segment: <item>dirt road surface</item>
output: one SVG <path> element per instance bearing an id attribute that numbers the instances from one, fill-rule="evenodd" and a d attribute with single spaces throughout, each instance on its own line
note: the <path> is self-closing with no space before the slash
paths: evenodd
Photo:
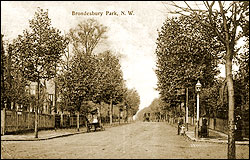
<path id="1" fill-rule="evenodd" d="M 227 144 L 223 144 L 200 142 L 194 142 L 183 136 L 177 135 L 177 132 L 176 128 L 163 122 L 137 122 L 135 123 L 109 128 L 104 131 L 86 133 L 70 136 L 41 141 L 1 141 L 1 158 L 9 158 L 42 159 L 44 158 L 49 159 L 53 158 L 54 159 L 97 159 L 108 159 L 112 158 L 119 159 L 137 159 L 141 158 L 146 159 L 152 159 L 156 158 L 161 159 L 195 159 L 197 158 L 222 159 L 227 159 Z M 249 159 L 249 145 L 236 145 L 237 159 Z"/>

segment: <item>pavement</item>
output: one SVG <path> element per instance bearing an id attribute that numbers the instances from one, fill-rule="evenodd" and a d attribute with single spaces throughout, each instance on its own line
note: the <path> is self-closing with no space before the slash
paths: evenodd
<path id="1" fill-rule="evenodd" d="M 2 135 L 1 137 L 1 141 L 34 141 L 47 140 L 55 138 L 64 137 L 73 135 L 77 134 L 86 133 L 87 131 L 85 127 L 83 128 L 82 126 L 78 132 L 76 128 L 70 129 L 65 129 L 47 130 L 42 130 L 38 132 L 38 138 L 35 138 L 34 133 L 35 132 L 29 133 L 18 134 L 14 134 L 8 135 L 10 134 Z"/>
<path id="2" fill-rule="evenodd" d="M 46 130 L 42 130 L 38 132 L 38 138 L 35 138 L 34 133 L 34 132 L 23 133 L 15 134 L 9 134 L 1 135 L 1 141 L 37 141 L 46 140 L 63 137 L 79 134 L 88 133 L 86 127 L 80 127 L 78 132 L 76 128 L 73 128 L 60 129 Z M 116 123 L 113 123 L 112 126 L 108 125 L 104 125 L 104 128 L 108 128 L 117 126 L 120 124 Z M 124 125 L 129 123 L 124 123 L 126 124 L 121 124 L 119 125 Z"/>
<path id="3" fill-rule="evenodd" d="M 205 142 L 218 143 L 222 143 L 227 144 L 228 142 L 228 135 L 222 132 L 221 132 L 211 129 L 208 130 L 208 135 L 209 133 L 208 137 L 204 138 L 199 137 L 197 140 L 195 137 L 195 132 L 194 134 L 195 128 L 194 126 L 188 126 L 188 131 L 185 131 L 185 136 L 189 138 L 190 140 L 198 142 Z M 240 145 L 249 145 L 249 139 L 247 138 L 243 138 L 243 140 L 239 141 L 235 141 L 235 144 Z"/>

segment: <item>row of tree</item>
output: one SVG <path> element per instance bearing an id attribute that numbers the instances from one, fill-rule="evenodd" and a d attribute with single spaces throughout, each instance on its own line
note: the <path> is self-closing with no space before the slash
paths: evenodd
<path id="1" fill-rule="evenodd" d="M 225 100 L 225 95 L 228 96 L 227 90 L 225 89 L 228 85 L 224 79 L 218 78 L 218 63 L 225 63 L 225 45 L 217 37 L 213 29 L 205 25 L 200 25 L 201 22 L 197 22 L 197 15 L 192 14 L 188 16 L 181 16 L 177 18 L 168 18 L 162 27 L 157 40 L 157 47 L 156 51 L 157 59 L 157 67 L 156 72 L 158 79 L 158 88 L 162 100 L 166 103 L 165 107 L 169 108 L 172 103 L 177 103 L 176 99 L 185 100 L 185 95 L 179 96 L 181 95 L 176 94 L 178 90 L 188 88 L 189 90 L 188 99 L 194 104 L 190 107 L 194 106 L 195 98 L 195 92 L 194 87 L 198 79 L 200 80 L 202 84 L 201 103 L 205 110 L 211 110 L 208 112 L 204 112 L 210 116 L 217 110 L 228 111 L 228 104 Z M 247 20 L 246 19 L 242 26 L 243 29 L 238 36 L 245 39 L 245 45 L 240 47 L 242 50 L 235 48 L 234 55 L 234 61 L 240 68 L 234 75 L 233 81 L 235 86 L 235 98 L 237 102 L 235 107 L 238 114 L 241 114 L 248 110 L 249 98 L 249 70 L 248 66 L 249 60 L 249 40 L 248 31 L 244 28 L 248 25 Z M 225 88 L 224 91 L 219 90 Z"/>
<path id="2" fill-rule="evenodd" d="M 200 7 L 196 4 L 197 8 L 192 7 L 186 2 L 184 2 L 186 6 L 180 6 L 174 2 L 170 2 L 166 5 L 172 5 L 177 10 L 168 12 L 179 15 L 173 18 L 167 18 L 158 34 L 156 54 L 157 58 L 157 65 L 156 74 L 158 78 L 158 89 L 160 93 L 160 97 L 164 104 L 164 110 L 173 110 L 179 102 L 185 100 L 185 96 L 176 93 L 182 89 L 188 89 L 188 97 L 189 101 L 188 105 L 191 109 L 190 113 L 193 114 L 195 103 L 195 85 L 199 79 L 202 85 L 201 100 L 201 107 L 204 106 L 205 113 L 210 115 L 216 110 L 222 107 L 223 114 L 229 113 L 224 117 L 228 119 L 229 128 L 228 149 L 228 158 L 235 158 L 235 143 L 234 136 L 235 122 L 234 117 L 237 112 L 234 111 L 238 108 L 241 113 L 249 112 L 249 90 L 249 23 L 249 2 L 245 1 L 237 2 L 236 1 L 230 2 L 212 2 L 204 1 Z M 218 64 L 225 64 L 226 78 L 222 80 L 217 78 L 218 73 Z M 232 68 L 233 63 L 237 63 L 240 69 L 233 75 Z M 245 39 L 245 45 L 239 47 L 236 45 L 239 39 Z"/>
<path id="3" fill-rule="evenodd" d="M 11 43 L 3 42 L 3 34 L 1 41 L 1 109 L 5 107 L 11 110 L 11 102 L 17 103 L 25 108 L 32 104 L 32 101 L 36 102 L 35 113 L 35 137 L 38 137 L 37 119 L 38 109 L 41 108 L 45 97 L 42 93 L 42 89 L 41 82 L 53 79 L 55 86 L 55 106 L 63 112 L 66 111 L 73 114 L 77 113 L 79 118 L 79 113 L 86 114 L 97 105 L 100 110 L 107 110 L 106 108 L 101 108 L 103 103 L 110 104 L 108 109 L 111 124 L 112 122 L 113 105 L 116 105 L 121 111 L 125 110 L 127 117 L 135 115 L 139 108 L 140 100 L 139 95 L 135 89 L 127 89 L 121 68 L 119 55 L 115 54 L 111 51 L 105 51 L 97 54 L 94 49 L 105 37 L 106 27 L 100 24 L 96 20 L 90 19 L 86 20 L 78 24 L 77 27 L 71 29 L 67 35 L 62 35 L 59 30 L 51 26 L 51 21 L 48 15 L 48 11 L 38 8 L 33 19 L 29 21 L 30 24 L 29 29 L 24 30 L 22 35 L 20 35 Z M 31 95 L 29 86 L 32 81 L 37 83 L 36 95 Z M 59 98 L 61 103 L 56 103 Z"/>

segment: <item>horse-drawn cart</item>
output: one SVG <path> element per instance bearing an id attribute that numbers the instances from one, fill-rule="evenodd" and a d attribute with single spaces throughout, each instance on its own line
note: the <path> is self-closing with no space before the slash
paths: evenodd
<path id="1" fill-rule="evenodd" d="M 87 116 L 87 132 L 95 131 L 100 130 L 102 131 L 106 129 L 102 126 L 100 119 L 99 112 L 98 114 L 98 109 L 94 109 L 96 110 L 92 110 Z"/>

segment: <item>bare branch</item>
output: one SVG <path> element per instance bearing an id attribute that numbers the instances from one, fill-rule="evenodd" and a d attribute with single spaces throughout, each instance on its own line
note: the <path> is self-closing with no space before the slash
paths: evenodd
<path id="1" fill-rule="evenodd" d="M 208 8 L 209 14 L 208 15 L 210 23 L 212 24 L 211 27 L 212 27 L 221 41 L 221 42 L 225 44 L 225 41 L 223 37 L 221 37 L 221 34 L 218 30 L 216 26 L 216 23 L 213 21 L 212 16 L 213 15 L 212 8 L 214 4 L 213 2 L 210 6 L 209 4 L 206 0 L 207 5 L 209 9 Z M 212 26 L 213 25 L 214 23 L 214 26 Z"/>
<path id="2" fill-rule="evenodd" d="M 220 7 L 220 11 L 223 19 L 223 26 L 225 30 L 226 34 L 225 33 L 226 37 L 226 40 L 224 41 L 228 42 L 230 38 L 229 37 L 229 31 L 227 25 L 227 23 L 225 15 L 222 4 L 219 0 L 218 2 Z"/>
<path id="3" fill-rule="evenodd" d="M 221 34 L 217 28 L 215 23 L 212 18 L 212 16 L 214 13 L 217 14 L 217 11 L 213 11 L 212 9 L 215 3 L 215 1 L 213 1 L 210 5 L 208 1 L 204 2 L 203 2 L 206 7 L 209 10 L 192 9 L 190 5 L 189 6 L 186 1 L 185 4 L 187 5 L 186 9 L 185 7 L 181 7 L 176 4 L 176 3 L 172 1 L 172 4 L 169 4 L 173 6 L 173 7 L 177 7 L 176 8 L 181 10 L 179 11 L 171 11 L 168 13 L 175 14 L 179 14 L 184 16 L 188 16 L 182 13 L 184 12 L 191 13 L 196 13 L 197 15 L 197 12 L 202 13 L 208 12 L 209 13 L 208 16 L 211 24 L 205 22 L 200 19 L 199 21 L 201 24 L 211 28 L 215 31 L 221 42 L 225 44 L 225 40 L 221 35 Z"/>
<path id="4" fill-rule="evenodd" d="M 237 15 L 236 4 L 234 1 L 233 5 L 234 3 L 232 12 L 233 18 L 232 17 L 233 21 L 233 29 L 231 35 L 232 39 L 231 37 L 231 42 L 235 43 L 236 31 L 238 25 L 236 17 Z"/>
<path id="5" fill-rule="evenodd" d="M 171 12 L 169 8 L 161 1 L 161 2 L 166 9 L 170 12 Z"/>
<path id="6" fill-rule="evenodd" d="M 212 8 L 215 3 L 215 2 L 214 0 L 210 6 Z"/>
<path id="7" fill-rule="evenodd" d="M 193 10 L 188 4 L 185 0 L 184 2 L 188 7 L 192 12 Z"/>
<path id="8" fill-rule="evenodd" d="M 194 1 L 196 6 L 200 9 L 198 10 L 201 10 L 197 3 L 195 2 L 197 1 Z"/>
<path id="9" fill-rule="evenodd" d="M 209 9 L 209 8 L 206 2 L 204 0 L 203 2 L 204 4 L 207 9 L 208 11 Z"/>

